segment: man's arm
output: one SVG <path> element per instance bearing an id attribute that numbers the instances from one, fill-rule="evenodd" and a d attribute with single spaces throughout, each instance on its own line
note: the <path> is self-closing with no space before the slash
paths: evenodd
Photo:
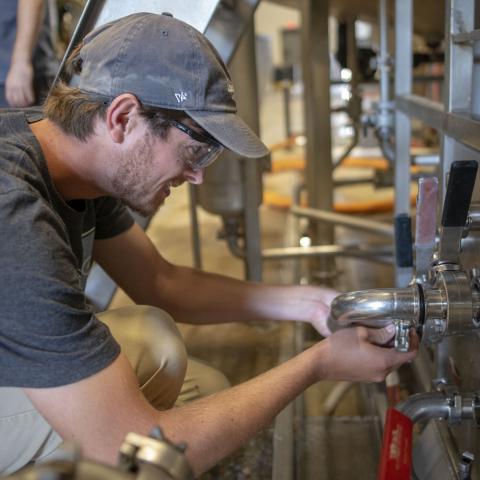
<path id="1" fill-rule="evenodd" d="M 31 105 L 35 102 L 35 97 L 33 87 L 34 71 L 32 61 L 34 50 L 37 42 L 44 11 L 44 4 L 43 0 L 18 0 L 17 14 L 16 37 L 12 54 L 9 70 L 7 74 L 5 85 L 5 95 L 8 102 L 12 107 L 25 107 Z"/>
<path id="2" fill-rule="evenodd" d="M 41 389 L 25 389 L 28 396 L 40 412 L 60 435 L 66 440 L 72 440 L 79 444 L 85 456 L 104 462 L 115 463 L 120 445 L 126 434 L 130 431 L 147 434 L 153 425 L 160 425 L 167 437 L 176 442 L 184 441 L 188 443 L 187 457 L 196 475 L 201 473 L 232 452 L 273 420 L 279 411 L 310 385 L 321 379 L 332 379 L 378 381 L 384 379 L 388 371 L 413 358 L 416 352 L 401 353 L 375 345 L 385 343 L 393 333 L 387 329 L 373 330 L 362 327 L 340 331 L 279 366 L 245 383 L 178 408 L 160 412 L 151 407 L 140 392 L 136 378 L 128 361 L 122 354 L 106 369 L 77 383 L 60 387 Z M 412 337 L 412 344 L 416 350 L 416 337 Z"/>
<path id="3" fill-rule="evenodd" d="M 323 334 L 330 333 L 324 326 L 324 320 L 328 311 L 328 305 L 337 292 L 312 286 L 272 286 L 250 283 L 219 275 L 199 271 L 191 268 L 172 265 L 163 258 L 142 229 L 135 225 L 122 234 L 107 240 L 96 240 L 94 250 L 94 258 L 100 264 L 137 304 L 146 304 L 160 307 L 168 311 L 177 321 L 196 324 L 264 320 L 286 320 L 309 321 Z"/>

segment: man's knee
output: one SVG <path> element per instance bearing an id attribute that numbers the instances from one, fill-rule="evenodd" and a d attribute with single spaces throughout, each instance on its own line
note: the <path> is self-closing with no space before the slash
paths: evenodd
<path id="1" fill-rule="evenodd" d="M 186 375 L 177 403 L 179 405 L 210 395 L 230 387 L 230 383 L 227 378 L 222 372 L 199 360 L 189 357 Z"/>
<path id="2" fill-rule="evenodd" d="M 102 314 L 98 317 L 107 324 L 129 360 L 137 375 L 141 389 L 149 401 L 157 408 L 167 408 L 174 403 L 183 382 L 187 366 L 187 352 L 181 335 L 171 316 L 163 310 L 148 306 L 132 306 L 109 311 Z"/>

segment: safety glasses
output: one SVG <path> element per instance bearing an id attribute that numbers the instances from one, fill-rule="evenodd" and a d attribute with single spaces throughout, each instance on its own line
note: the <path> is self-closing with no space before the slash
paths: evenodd
<path id="1" fill-rule="evenodd" d="M 201 145 L 192 145 L 187 147 L 191 154 L 192 158 L 188 160 L 188 165 L 192 170 L 197 171 L 204 169 L 213 163 L 223 151 L 224 147 L 212 137 L 206 133 L 200 133 L 194 130 L 182 123 L 172 119 L 169 119 L 168 123 L 186 134 L 194 140 L 201 143 Z"/>

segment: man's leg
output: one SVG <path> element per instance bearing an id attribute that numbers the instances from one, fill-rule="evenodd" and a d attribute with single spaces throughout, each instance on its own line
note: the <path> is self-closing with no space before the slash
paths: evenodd
<path id="1" fill-rule="evenodd" d="M 163 310 L 146 306 L 133 306 L 107 312 L 100 317 L 108 326 L 132 365 L 139 380 L 142 392 L 150 403 L 155 407 L 162 410 L 206 396 L 231 386 L 224 374 L 201 361 L 188 356 L 181 336 L 173 319 Z M 170 340 L 165 340 L 166 335 Z"/>
<path id="2" fill-rule="evenodd" d="M 178 405 L 229 387 L 228 381 L 222 373 L 197 360 L 187 358 L 186 350 L 180 334 L 172 318 L 165 312 L 157 308 L 144 306 L 131 306 L 105 312 L 97 316 L 108 326 L 130 362 L 139 380 L 140 387 L 147 400 L 158 409 L 172 408 L 176 401 Z M 5 474 L 13 472 L 30 462 L 53 459 L 58 448 L 63 443 L 61 438 L 35 409 L 21 388 L 0 388 L 0 439 L 3 446 L 0 450 L 0 473 Z"/>
<path id="3" fill-rule="evenodd" d="M 37 459 L 45 452 L 52 452 L 63 442 L 59 436 L 33 406 L 28 398 L 20 388 L 1 387 L 0 394 L 0 474 L 11 474 L 28 463 Z"/>
<path id="4" fill-rule="evenodd" d="M 179 395 L 175 405 L 179 406 L 194 400 L 228 388 L 230 384 L 227 378 L 222 372 L 195 358 L 189 357 L 188 359 L 186 376 Z"/>
<path id="5" fill-rule="evenodd" d="M 146 306 L 131 306 L 104 312 L 99 317 L 109 328 L 130 362 L 137 376 L 141 390 L 149 402 L 156 408 L 162 410 L 172 408 L 180 392 L 184 380 L 187 367 L 187 352 L 180 333 L 175 323 L 169 314 L 158 308 Z"/>
<path id="6" fill-rule="evenodd" d="M 174 403 L 181 389 L 187 365 L 186 350 L 178 330 L 170 316 L 161 310 L 150 307 L 135 306 L 105 312 L 97 316 L 107 323 L 133 367 L 138 377 L 141 388 L 148 400 L 156 407 L 162 409 L 170 408 Z M 53 459 L 58 448 L 62 444 L 62 440 L 35 408 L 21 388 L 0 388 L 0 474 L 11 473 L 31 462 Z"/>

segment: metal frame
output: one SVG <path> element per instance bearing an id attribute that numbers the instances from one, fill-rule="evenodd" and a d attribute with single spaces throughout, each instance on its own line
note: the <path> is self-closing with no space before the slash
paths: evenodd
<path id="1" fill-rule="evenodd" d="M 396 44 L 395 53 L 395 96 L 408 95 L 412 93 L 412 62 L 413 54 L 412 50 L 413 24 L 413 0 L 396 0 L 395 7 L 395 40 Z M 403 215 L 409 215 L 410 207 L 410 154 L 411 132 L 411 119 L 404 113 L 396 109 L 395 114 L 395 183 L 395 219 L 399 218 Z M 395 271 L 396 285 L 402 287 L 408 284 L 412 277 L 413 267 L 396 267 Z"/>
<path id="2" fill-rule="evenodd" d="M 441 153 L 439 179 L 441 198 L 445 196 L 447 174 L 453 161 L 479 158 L 480 144 L 480 122 L 471 114 L 476 112 L 472 108 L 475 96 L 474 86 L 475 82 L 474 65 L 475 42 L 480 41 L 480 30 L 474 30 L 475 2 L 480 9 L 480 2 L 473 0 L 445 0 L 446 16 L 445 38 L 446 42 L 444 99 L 443 105 L 411 93 L 412 69 L 411 65 L 413 20 L 412 15 L 412 0 L 396 0 L 395 32 L 396 38 L 395 128 L 396 138 L 396 167 L 395 174 L 396 214 L 409 212 L 410 177 L 409 172 L 410 160 L 411 118 L 415 118 L 438 130 L 441 135 Z M 415 366 L 422 371 L 422 383 L 424 388 L 429 389 L 431 381 L 452 383 L 450 358 L 457 355 L 467 355 L 468 343 L 456 340 L 445 340 L 438 345 L 435 352 L 435 359 L 432 371 L 427 373 L 424 366 L 430 361 L 416 359 Z M 397 268 L 396 275 L 397 286 L 403 286 L 409 279 L 406 271 Z M 448 451 L 458 451 L 452 442 L 452 432 L 441 439 Z M 455 459 L 450 456 L 449 461 L 453 470 L 456 471 Z"/>
<path id="3" fill-rule="evenodd" d="M 302 8 L 302 33 L 301 37 L 305 108 L 305 130 L 307 139 L 306 152 L 306 179 L 309 207 L 325 210 L 332 210 L 333 197 L 331 133 L 330 108 L 330 71 L 328 23 L 329 9 L 329 0 L 303 0 L 301 4 Z M 313 244 L 332 244 L 334 240 L 334 229 L 331 224 L 312 223 L 310 228 Z M 316 266 L 326 281 L 330 278 L 334 269 L 334 260 L 319 261 Z"/>

